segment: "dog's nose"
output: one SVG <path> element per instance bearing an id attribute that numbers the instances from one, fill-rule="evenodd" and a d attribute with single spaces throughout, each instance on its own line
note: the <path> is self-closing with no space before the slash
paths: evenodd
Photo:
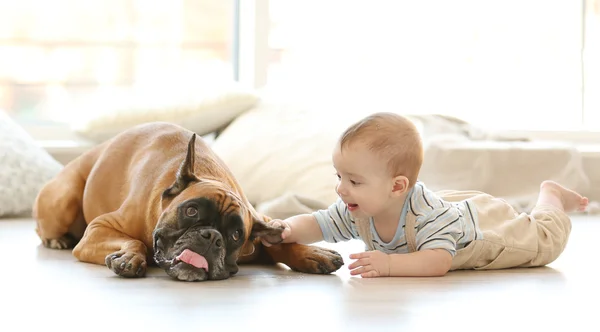
<path id="1" fill-rule="evenodd" d="M 203 230 L 199 233 L 203 238 L 209 241 L 215 246 L 220 249 L 223 245 L 223 241 L 219 235 L 218 233 L 214 233 L 217 231 L 209 230 Z"/>

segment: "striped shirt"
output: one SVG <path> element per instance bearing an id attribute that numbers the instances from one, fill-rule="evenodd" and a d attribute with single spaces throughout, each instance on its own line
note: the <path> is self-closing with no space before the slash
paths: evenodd
<path id="1" fill-rule="evenodd" d="M 404 204 L 396 232 L 392 240 L 386 243 L 380 238 L 375 229 L 372 218 L 370 218 L 370 230 L 372 234 L 374 248 L 386 253 L 408 253 L 408 248 L 404 230 L 406 222 L 406 216 L 410 213 L 416 217 L 416 242 L 417 250 L 432 249 L 446 249 L 453 257 L 457 250 L 463 248 L 474 240 L 484 238 L 479 228 L 477 214 L 474 204 L 468 200 L 456 202 L 446 202 L 433 192 L 426 188 L 422 182 L 417 182 L 414 187 L 410 189 Z M 352 239 L 360 239 L 355 222 L 343 201 L 339 199 L 326 209 L 320 210 L 313 213 L 323 234 L 324 242 L 334 242 L 348 241 Z"/>

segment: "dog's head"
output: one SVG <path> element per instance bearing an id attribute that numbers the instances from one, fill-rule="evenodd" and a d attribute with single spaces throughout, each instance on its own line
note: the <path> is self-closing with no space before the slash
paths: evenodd
<path id="1" fill-rule="evenodd" d="M 282 228 L 273 228 L 257 217 L 253 209 L 225 184 L 216 180 L 198 178 L 194 173 L 195 143 L 195 133 L 189 142 L 187 154 L 178 171 L 176 179 L 172 185 L 163 192 L 162 197 L 163 210 L 153 234 L 154 261 L 174 279 L 190 281 L 225 279 L 238 272 L 237 261 L 243 245 L 257 237 L 267 237 L 274 242 L 281 240 Z"/>

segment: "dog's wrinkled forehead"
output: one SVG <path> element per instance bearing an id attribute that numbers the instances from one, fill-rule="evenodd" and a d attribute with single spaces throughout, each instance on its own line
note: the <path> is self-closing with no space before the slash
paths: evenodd
<path id="1" fill-rule="evenodd" d="M 225 187 L 223 183 L 210 180 L 202 180 L 204 181 L 192 185 L 189 189 L 190 194 L 197 197 L 205 197 L 211 199 L 220 208 L 222 213 L 224 213 L 230 209 L 235 209 L 239 210 L 245 208 L 241 198 L 234 192 Z"/>

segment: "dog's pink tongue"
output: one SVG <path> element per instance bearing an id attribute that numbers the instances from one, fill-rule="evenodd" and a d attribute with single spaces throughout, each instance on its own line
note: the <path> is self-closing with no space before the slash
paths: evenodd
<path id="1" fill-rule="evenodd" d="M 186 263 L 194 266 L 198 268 L 203 268 L 204 270 L 208 271 L 208 264 L 206 259 L 202 256 L 188 249 L 185 249 L 178 257 L 177 255 L 177 259 Z"/>

